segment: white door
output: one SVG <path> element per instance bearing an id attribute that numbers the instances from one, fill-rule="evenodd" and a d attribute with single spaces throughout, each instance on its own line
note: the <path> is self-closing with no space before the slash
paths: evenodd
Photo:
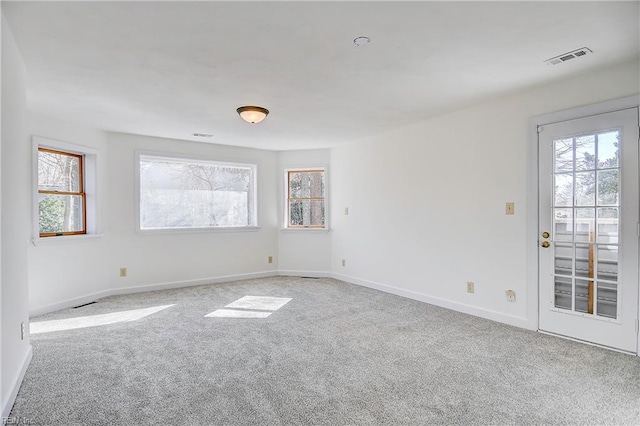
<path id="1" fill-rule="evenodd" d="M 540 294 L 539 315 L 539 329 L 545 331 L 630 352 L 637 353 L 638 335 L 637 331 L 639 278 L 638 258 L 640 208 L 639 203 L 639 161 L 638 108 L 632 108 L 541 126 L 538 130 L 539 152 L 539 290 Z"/>

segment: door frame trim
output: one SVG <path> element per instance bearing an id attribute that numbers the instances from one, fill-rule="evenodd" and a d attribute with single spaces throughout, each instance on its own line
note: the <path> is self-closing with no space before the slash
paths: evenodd
<path id="1" fill-rule="evenodd" d="M 526 243 L 527 268 L 526 272 L 527 288 L 527 309 L 528 329 L 539 330 L 539 267 L 538 258 L 539 192 L 539 161 L 538 138 L 538 126 L 546 125 L 631 108 L 636 108 L 640 107 L 640 95 L 632 96 L 564 110 L 532 117 L 529 121 L 529 134 L 527 150 L 527 191 L 526 198 L 527 202 Z M 640 337 L 636 351 L 636 355 L 640 356 Z M 640 296 L 637 304 L 640 312 Z M 639 109 L 639 123 L 640 121 L 640 108 Z"/>

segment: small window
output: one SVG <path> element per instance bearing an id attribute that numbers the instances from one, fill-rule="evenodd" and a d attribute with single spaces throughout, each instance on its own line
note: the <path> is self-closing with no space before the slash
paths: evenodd
<path id="1" fill-rule="evenodd" d="M 325 169 L 306 170 L 286 170 L 287 194 L 287 217 L 286 228 L 307 228 L 326 229 Z"/>
<path id="2" fill-rule="evenodd" d="M 139 226 L 141 230 L 249 227 L 257 226 L 256 203 L 256 166 L 249 164 L 226 163 L 182 158 L 172 158 L 150 155 L 139 155 Z"/>
<path id="3" fill-rule="evenodd" d="M 86 196 L 84 186 L 84 155 L 38 147 L 38 224 L 40 237 L 86 234 Z"/>

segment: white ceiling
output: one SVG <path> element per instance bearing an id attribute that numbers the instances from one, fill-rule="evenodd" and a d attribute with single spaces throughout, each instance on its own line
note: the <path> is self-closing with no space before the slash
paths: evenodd
<path id="1" fill-rule="evenodd" d="M 334 2 L 10 2 L 2 1 L 3 11 L 26 63 L 28 78 L 28 105 L 31 110 L 105 130 L 278 150 L 328 147 L 377 134 L 486 99 L 612 63 L 639 57 L 639 2 Z M 242 122 L 234 110 L 246 104 L 264 106 L 272 112 L 264 122 L 254 125 Z M 586 46 L 595 53 L 555 66 L 547 66 L 543 60 Z M 372 38 L 368 46 L 356 47 L 352 39 L 362 35 Z M 193 132 L 214 134 L 209 140 L 190 136 Z"/>

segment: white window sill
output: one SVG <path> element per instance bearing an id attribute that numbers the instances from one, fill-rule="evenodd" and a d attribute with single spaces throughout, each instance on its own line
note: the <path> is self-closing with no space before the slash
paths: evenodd
<path id="1" fill-rule="evenodd" d="M 281 233 L 282 232 L 289 233 L 321 233 L 327 233 L 331 230 L 328 228 L 280 228 Z"/>
<path id="2" fill-rule="evenodd" d="M 197 234 L 218 233 L 231 233 L 254 232 L 262 230 L 260 226 L 249 226 L 247 227 L 219 227 L 197 228 L 169 228 L 147 229 L 137 229 L 136 233 L 140 235 L 150 236 L 155 235 L 172 235 L 176 234 L 189 235 Z"/>
<path id="3" fill-rule="evenodd" d="M 104 234 L 83 234 L 81 235 L 53 236 L 49 237 L 41 237 L 33 238 L 32 241 L 33 246 L 44 246 L 61 244 L 79 242 L 98 239 L 104 236 Z"/>

